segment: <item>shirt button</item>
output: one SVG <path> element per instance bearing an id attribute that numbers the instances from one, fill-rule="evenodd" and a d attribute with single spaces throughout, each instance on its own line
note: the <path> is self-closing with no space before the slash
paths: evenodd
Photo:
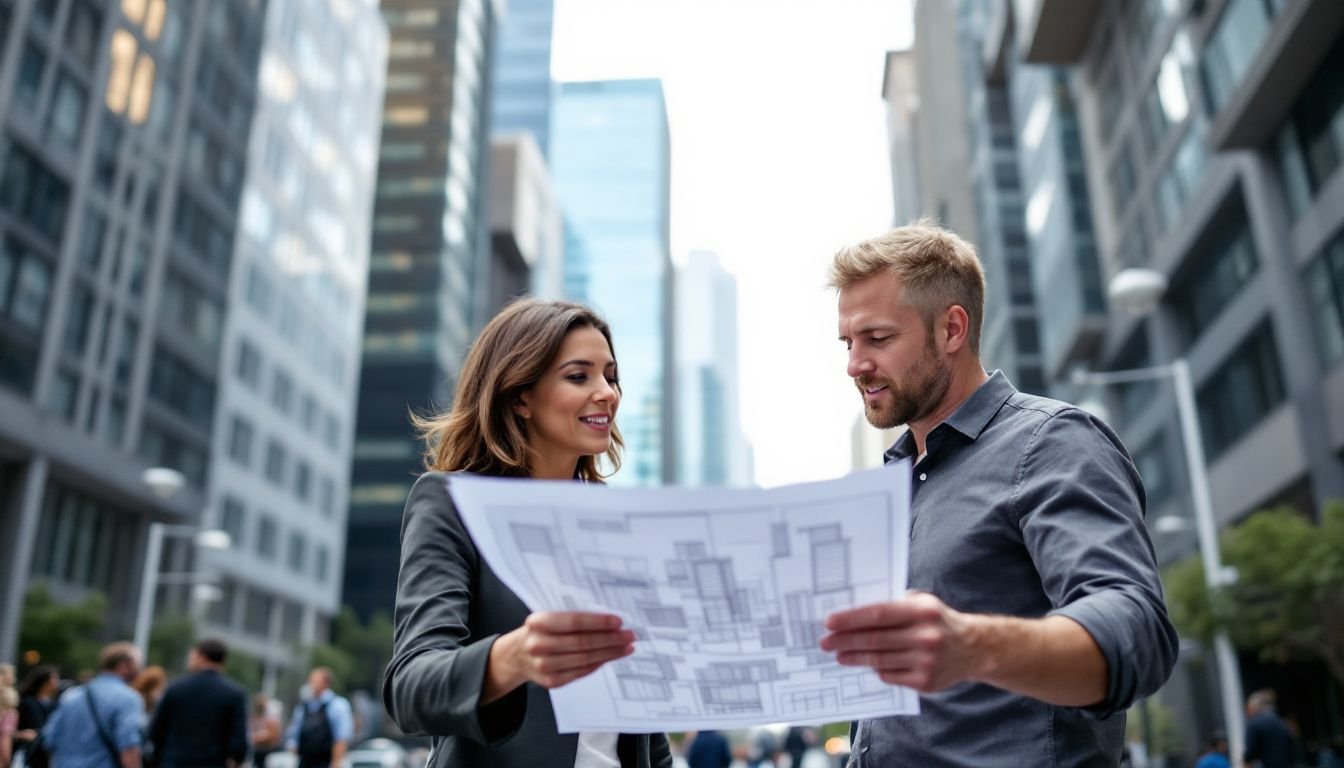
<path id="1" fill-rule="evenodd" d="M 919 478 L 920 481 L 926 481 L 927 479 L 927 474 L 925 473 L 920 473 Z"/>

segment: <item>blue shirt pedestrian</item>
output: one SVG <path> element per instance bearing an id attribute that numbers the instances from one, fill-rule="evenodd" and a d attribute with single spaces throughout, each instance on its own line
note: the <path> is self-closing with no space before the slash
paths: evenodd
<path id="1" fill-rule="evenodd" d="M 50 746 L 53 768 L 120 768 L 120 754 L 129 748 L 140 748 L 145 721 L 144 703 L 140 695 L 115 674 L 104 672 L 85 685 L 73 689 L 66 693 L 42 731 L 44 742 Z M 94 707 L 89 707 L 88 698 L 91 694 Z"/>
<path id="2" fill-rule="evenodd" d="M 331 730 L 333 743 L 344 742 L 348 745 L 353 737 L 353 714 L 349 701 L 329 689 L 323 691 L 320 696 L 304 700 L 294 708 L 289 726 L 286 733 L 286 747 L 292 750 L 298 748 L 299 734 L 305 712 L 314 713 L 325 704 L 325 711 Z"/>

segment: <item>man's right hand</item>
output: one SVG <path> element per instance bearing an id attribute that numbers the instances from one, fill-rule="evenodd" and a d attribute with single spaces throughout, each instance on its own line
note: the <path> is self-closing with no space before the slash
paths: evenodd
<path id="1" fill-rule="evenodd" d="M 488 704 L 504 696 L 519 686 L 529 681 L 548 689 L 560 687 L 595 671 L 607 662 L 633 654 L 634 632 L 622 628 L 620 618 L 614 615 L 582 612 L 541 612 L 529 615 L 521 627 L 498 638 L 491 647 L 481 703 Z"/>

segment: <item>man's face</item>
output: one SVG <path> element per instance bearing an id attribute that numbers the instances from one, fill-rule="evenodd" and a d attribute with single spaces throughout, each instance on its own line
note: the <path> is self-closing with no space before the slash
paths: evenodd
<path id="1" fill-rule="evenodd" d="M 328 687 L 326 675 L 319 671 L 315 670 L 309 674 L 308 685 L 312 696 L 315 698 L 321 695 Z"/>
<path id="2" fill-rule="evenodd" d="M 128 683 L 134 680 L 141 670 L 141 659 L 136 655 L 132 655 L 120 664 L 118 676 Z"/>
<path id="3" fill-rule="evenodd" d="M 886 429 L 915 421 L 932 413 L 944 397 L 950 385 L 951 368 L 941 355 L 918 310 L 903 302 L 903 288 L 898 278 L 890 274 L 881 274 L 839 289 L 839 336 L 849 350 L 847 373 L 854 381 L 864 402 L 866 419 L 875 427 Z"/>

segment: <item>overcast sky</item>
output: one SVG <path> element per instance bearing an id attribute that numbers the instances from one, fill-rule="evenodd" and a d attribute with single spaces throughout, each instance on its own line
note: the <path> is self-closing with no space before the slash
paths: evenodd
<path id="1" fill-rule="evenodd" d="M 885 51 L 908 46 L 912 35 L 909 0 L 556 0 L 553 73 L 557 81 L 657 77 L 663 80 L 668 106 L 672 149 L 671 247 L 674 261 L 681 264 L 690 248 L 712 249 L 738 279 L 741 405 L 745 431 L 755 450 L 757 483 L 768 485 L 839 476 L 850 469 L 849 432 L 862 406 L 845 370 L 844 348 L 836 339 L 835 296 L 824 288 L 825 268 L 837 247 L 884 231 L 892 216 L 881 85 Z"/>

